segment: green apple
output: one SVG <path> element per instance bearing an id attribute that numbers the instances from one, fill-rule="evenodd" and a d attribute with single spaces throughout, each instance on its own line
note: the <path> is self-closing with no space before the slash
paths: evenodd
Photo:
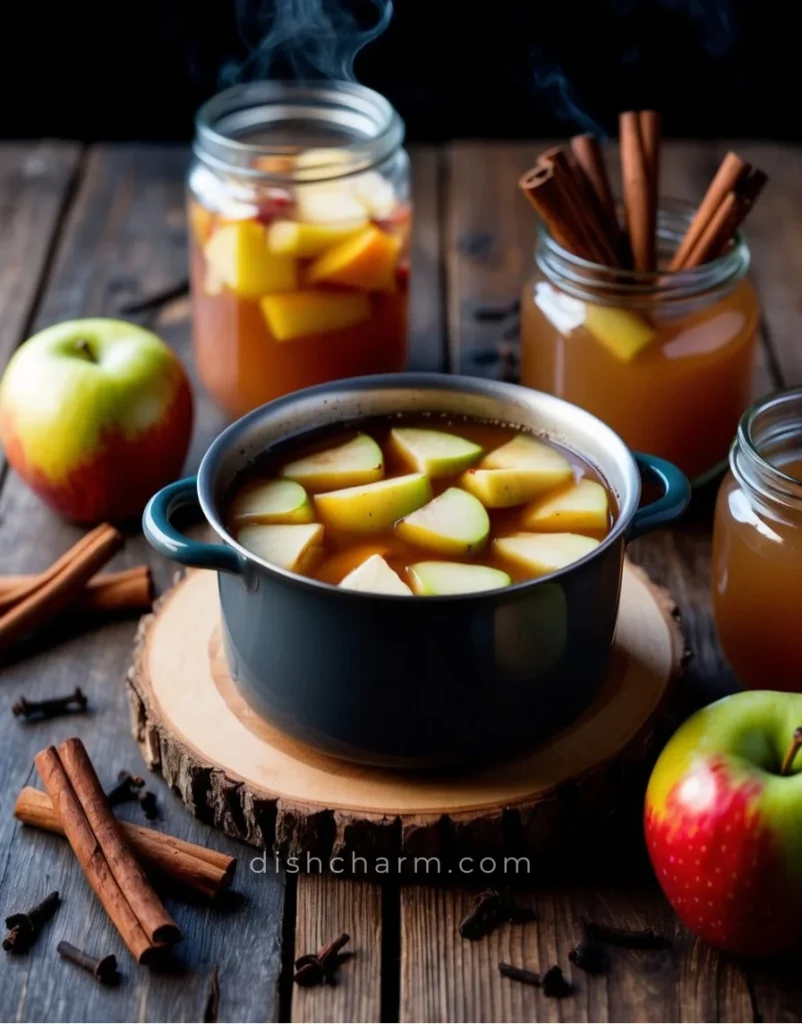
<path id="1" fill-rule="evenodd" d="M 578 482 L 553 494 L 548 495 L 538 500 L 524 511 L 522 523 L 526 529 L 536 531 L 579 532 L 590 530 L 605 531 L 609 526 L 609 505 L 607 492 L 603 486 L 597 482 L 589 479 L 583 479 Z"/>
<path id="2" fill-rule="evenodd" d="M 374 483 L 337 490 L 315 496 L 315 508 L 319 518 L 328 526 L 345 531 L 359 533 L 380 532 L 390 528 L 400 519 L 428 502 L 433 497 L 429 478 L 422 474 L 410 474 L 378 481 Z"/>
<path id="3" fill-rule="evenodd" d="M 409 574 L 414 593 L 425 596 L 441 596 L 472 593 L 502 588 L 511 584 L 511 577 L 502 571 L 488 566 L 450 562 L 429 561 L 416 563 L 409 567 Z"/>
<path id="4" fill-rule="evenodd" d="M 311 523 L 309 524 L 287 524 L 279 525 L 251 524 L 243 526 L 237 531 L 236 538 L 241 545 L 267 562 L 285 569 L 300 572 L 304 571 L 315 549 L 322 544 L 325 529 L 321 524 Z"/>
<path id="5" fill-rule="evenodd" d="M 569 533 L 536 534 L 523 532 L 504 538 L 499 538 L 493 542 L 493 550 L 496 555 L 528 572 L 538 576 L 558 571 L 586 556 L 599 545 L 599 541 L 585 536 Z"/>
<path id="6" fill-rule="evenodd" d="M 736 954 L 757 956 L 798 955 L 802 946 L 802 765 L 802 694 L 753 690 L 729 696 L 697 712 L 679 728 L 660 755 L 649 782 L 645 805 L 645 830 L 647 845 L 656 876 L 674 909 L 691 931 L 712 945 Z"/>
<path id="7" fill-rule="evenodd" d="M 482 448 L 472 442 L 453 434 L 436 430 L 412 428 L 396 428 L 391 431 L 390 437 L 392 445 L 412 468 L 433 478 L 455 476 L 473 465 L 482 456 Z"/>
<path id="8" fill-rule="evenodd" d="M 412 591 L 399 577 L 380 554 L 374 554 L 368 558 L 341 581 L 339 586 L 347 589 L 375 593 L 399 595 L 411 595 Z"/>
<path id="9" fill-rule="evenodd" d="M 314 521 L 314 512 L 310 499 L 302 486 L 294 481 L 288 480 L 260 480 L 246 486 L 240 490 L 231 506 L 230 515 L 236 528 L 249 523 L 279 524 L 298 523 L 308 523 Z"/>
<path id="10" fill-rule="evenodd" d="M 460 488 L 452 487 L 396 524 L 396 531 L 407 542 L 442 554 L 463 557 L 476 553 L 486 544 L 490 531 L 490 521 L 486 510 L 478 499 Z"/>
<path id="11" fill-rule="evenodd" d="M 281 477 L 291 479 L 301 484 L 312 493 L 351 487 L 381 480 L 384 473 L 384 460 L 382 452 L 377 443 L 367 435 L 360 433 L 353 439 L 341 445 L 295 460 L 284 466 L 280 473 Z"/>
<path id="12" fill-rule="evenodd" d="M 35 492 L 61 515 L 78 522 L 127 519 L 139 515 L 152 494 L 180 474 L 189 443 L 192 424 L 192 399 L 189 382 L 179 359 L 155 334 L 135 325 L 111 319 L 84 319 L 53 325 L 26 341 L 11 359 L 0 386 L 0 438 L 8 461 Z"/>
<path id="13" fill-rule="evenodd" d="M 530 470 L 550 471 L 558 476 L 555 484 L 570 479 L 572 472 L 570 463 L 559 451 L 547 444 L 527 434 L 521 433 L 505 444 L 487 454 L 480 465 L 481 469 Z"/>

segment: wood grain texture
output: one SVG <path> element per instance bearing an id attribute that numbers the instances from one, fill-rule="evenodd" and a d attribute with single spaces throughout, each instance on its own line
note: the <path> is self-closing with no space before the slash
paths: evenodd
<path id="1" fill-rule="evenodd" d="M 419 145 L 411 147 L 413 218 L 412 261 L 408 368 L 414 371 L 440 371 L 445 369 L 445 330 L 442 249 L 442 198 L 441 193 L 442 161 L 441 152 L 437 147 Z"/>
<path id="2" fill-rule="evenodd" d="M 135 622 L 117 622 L 76 637 L 52 628 L 18 650 L 0 668 L 0 721 L 5 722 L 0 764 L 4 785 L 0 803 L 0 914 L 31 905 L 48 889 L 59 888 L 65 903 L 28 956 L 4 959 L 0 1003 L 0 1020 L 202 1020 L 212 966 L 218 964 L 221 995 L 220 1020 L 263 1020 L 275 1017 L 284 879 L 273 872 L 251 872 L 240 847 L 193 820 L 159 780 L 148 777 L 148 785 L 157 791 L 161 812 L 158 825 L 170 833 L 241 856 L 230 903 L 220 909 L 167 901 L 184 934 L 173 973 L 154 973 L 134 966 L 88 886 L 66 842 L 23 827 L 12 818 L 14 798 L 22 786 L 35 780 L 32 758 L 39 749 L 74 734 L 81 735 L 105 785 L 111 783 L 119 769 L 142 771 L 141 759 L 129 734 L 123 680 L 129 662 Z M 114 315 L 125 300 L 170 286 L 185 276 L 186 247 L 183 195 L 186 150 L 162 147 L 112 146 L 90 150 L 57 240 L 47 287 L 43 290 L 32 329 L 82 315 Z M 0 494 L 0 572 L 34 572 L 43 569 L 81 534 L 51 514 L 11 472 Z M 13 719 L 9 708 L 20 692 L 32 699 L 72 690 L 78 684 L 89 695 L 91 714 L 26 726 Z M 57 957 L 54 947 L 62 937 L 98 952 L 116 952 L 124 978 L 119 990 L 104 989 Z M 132 535 L 114 568 L 150 561 L 161 587 L 170 579 L 175 568 L 154 555 L 141 536 Z M 188 323 L 171 308 L 153 323 L 188 362 Z M 190 466 L 220 421 L 202 398 L 198 403 L 199 423 Z M 42 210 L 30 209 L 23 216 L 23 223 L 38 224 Z"/>

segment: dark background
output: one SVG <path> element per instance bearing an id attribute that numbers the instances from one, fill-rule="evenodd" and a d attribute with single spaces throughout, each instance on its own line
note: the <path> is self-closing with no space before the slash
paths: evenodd
<path id="1" fill-rule="evenodd" d="M 587 0 L 397 0 L 389 29 L 356 58 L 357 78 L 387 95 L 406 119 L 410 139 L 431 140 L 458 137 L 530 137 L 567 134 L 578 128 L 614 131 L 619 109 L 653 107 L 664 112 L 664 134 L 675 136 L 798 139 L 802 133 L 799 105 L 802 58 L 795 0 Z M 259 47 L 279 3 L 296 12 L 317 7 L 364 25 L 376 19 L 375 0 L 199 0 L 118 0 L 61 2 L 5 0 L 0 41 L 0 135 L 7 137 L 68 137 L 84 139 L 189 139 L 193 112 L 204 99 L 239 76 L 289 73 L 286 60 L 261 61 Z"/>

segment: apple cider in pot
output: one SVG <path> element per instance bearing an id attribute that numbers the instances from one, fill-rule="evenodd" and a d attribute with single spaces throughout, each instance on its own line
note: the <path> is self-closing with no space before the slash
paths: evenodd
<path id="1" fill-rule="evenodd" d="M 712 594 L 719 640 L 736 677 L 748 688 L 802 692 L 802 631 L 800 617 L 802 606 L 802 388 L 774 395 L 750 409 L 743 417 L 730 457 L 731 470 L 721 485 L 717 502 L 714 532 Z"/>
<path id="2" fill-rule="evenodd" d="M 494 589 L 555 572 L 590 554 L 609 533 L 617 511 L 613 495 L 595 469 L 571 451 L 512 427 L 431 414 L 426 416 L 367 420 L 347 429 L 327 430 L 265 453 L 236 489 L 228 509 L 227 528 L 240 544 L 269 563 L 339 587 L 382 594 L 442 596 Z"/>

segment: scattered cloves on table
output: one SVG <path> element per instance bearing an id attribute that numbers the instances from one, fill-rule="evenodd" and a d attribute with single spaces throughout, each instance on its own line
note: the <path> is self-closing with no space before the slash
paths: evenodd
<path id="1" fill-rule="evenodd" d="M 58 943 L 57 952 L 63 958 L 89 972 L 100 982 L 107 985 L 115 984 L 118 979 L 116 957 L 112 954 L 102 957 L 95 957 L 81 950 L 69 942 L 64 940 Z"/>
<path id="2" fill-rule="evenodd" d="M 605 973 L 609 968 L 609 956 L 606 949 L 596 939 L 587 921 L 582 921 L 583 939 L 576 947 L 569 952 L 569 959 L 578 968 L 590 974 L 598 974 Z"/>
<path id="3" fill-rule="evenodd" d="M 44 924 L 52 918 L 60 903 L 59 891 L 53 891 L 40 903 L 25 913 L 16 913 L 6 917 L 6 926 L 9 930 L 3 942 L 3 949 L 8 952 L 25 953 L 30 949 L 41 931 Z"/>
<path id="4" fill-rule="evenodd" d="M 22 695 L 12 706 L 12 711 L 15 717 L 20 717 L 27 721 L 50 719 L 65 714 L 87 712 L 88 702 L 87 698 L 80 688 L 76 687 L 74 693 L 61 697 L 55 697 L 37 701 L 30 701 Z"/>
<path id="5" fill-rule="evenodd" d="M 354 955 L 353 952 L 341 952 L 344 946 L 350 941 L 350 936 L 344 932 L 314 954 L 306 954 L 298 958 L 295 962 L 296 972 L 293 979 L 296 984 L 306 987 L 310 987 L 322 984 L 336 985 L 337 981 L 336 972 L 342 962 Z"/>
<path id="6" fill-rule="evenodd" d="M 540 975 L 536 972 L 509 964 L 505 962 L 498 962 L 498 969 L 502 976 L 533 986 L 540 987 L 541 983 Z"/>
<path id="7" fill-rule="evenodd" d="M 147 820 L 153 820 L 157 818 L 158 814 L 158 807 L 155 792 L 148 790 L 144 790 L 138 794 L 137 798 L 144 815 Z"/>
<path id="8" fill-rule="evenodd" d="M 477 940 L 488 935 L 503 922 L 524 923 L 535 920 L 535 912 L 530 908 L 521 906 L 516 903 L 510 890 L 488 889 L 478 894 L 475 899 L 474 907 L 459 925 L 459 933 L 464 939 Z"/>
<path id="9" fill-rule="evenodd" d="M 204 1024 L 217 1024 L 219 1014 L 220 998 L 219 969 L 216 963 L 212 969 L 209 984 L 206 1003 L 204 1011 Z"/>
<path id="10" fill-rule="evenodd" d="M 145 781 L 142 777 L 133 775 L 126 770 L 118 772 L 117 783 L 106 793 L 110 806 L 116 806 L 122 803 L 140 799 L 140 790 L 145 786 Z"/>
<path id="11" fill-rule="evenodd" d="M 590 922 L 588 926 L 589 932 L 595 942 L 620 948 L 644 950 L 656 950 L 668 948 L 670 944 L 666 937 L 656 934 L 652 929 L 634 930 Z"/>
<path id="12" fill-rule="evenodd" d="M 573 993 L 573 986 L 565 977 L 561 969 L 558 965 L 554 965 L 546 971 L 542 978 L 541 983 L 544 995 L 551 998 L 563 998 Z"/>

